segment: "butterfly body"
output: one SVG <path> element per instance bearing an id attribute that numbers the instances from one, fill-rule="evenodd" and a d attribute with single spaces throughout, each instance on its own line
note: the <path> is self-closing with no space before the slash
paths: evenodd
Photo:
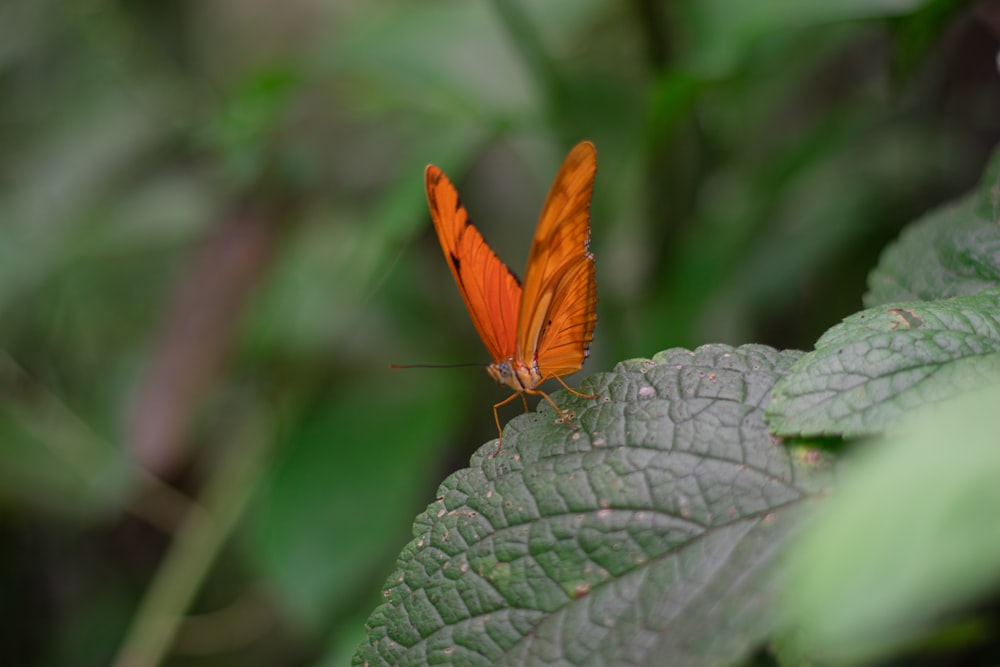
<path id="1" fill-rule="evenodd" d="M 487 372 L 498 384 L 509 387 L 517 392 L 523 392 L 533 389 L 544 380 L 535 360 L 530 366 L 510 357 L 508 359 L 493 362 L 486 367 Z"/>
<path id="2" fill-rule="evenodd" d="M 523 285 L 495 254 L 472 223 L 452 184 L 440 169 L 430 164 L 424 172 L 428 203 L 442 249 L 473 322 L 494 361 L 485 370 L 495 381 L 516 391 L 515 395 L 540 394 L 555 407 L 555 403 L 536 387 L 547 379 L 557 379 L 578 371 L 587 357 L 596 322 L 596 284 L 593 255 L 589 252 L 590 226 L 589 209 L 596 169 L 596 152 L 590 141 L 577 144 L 566 157 L 552 185 L 541 213 L 530 252 Z"/>

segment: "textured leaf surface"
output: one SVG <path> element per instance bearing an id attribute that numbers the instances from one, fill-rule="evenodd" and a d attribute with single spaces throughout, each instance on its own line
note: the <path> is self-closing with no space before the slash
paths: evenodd
<path id="1" fill-rule="evenodd" d="M 930 300 L 974 294 L 983 289 L 1000 285 L 1000 169 L 1000 151 L 996 151 L 982 178 L 979 191 L 929 213 L 901 233 L 900 239 L 885 250 L 876 269 L 869 275 L 869 290 L 864 299 L 866 306 L 872 306 L 906 300 Z"/>
<path id="2" fill-rule="evenodd" d="M 766 415 L 773 432 L 783 436 L 857 436 L 879 433 L 897 422 L 909 411 L 1000 380 L 1000 289 L 989 289 L 977 295 L 934 302 L 897 303 L 866 310 L 849 317 L 826 333 L 816 344 L 816 350 L 802 357 L 777 385 Z"/>
<path id="3" fill-rule="evenodd" d="M 838 493 L 822 508 L 790 555 L 784 599 L 785 611 L 800 651 L 829 659 L 832 664 L 847 664 L 889 652 L 923 632 L 935 619 L 949 618 L 949 611 L 996 591 L 1000 583 L 1000 531 L 996 530 L 996 519 L 1000 512 L 1000 487 L 995 478 L 1000 465 L 1000 385 L 947 402 L 936 414 L 922 416 L 903 430 L 867 446 L 838 484 Z"/>
<path id="4" fill-rule="evenodd" d="M 554 397 L 561 407 L 576 412 L 577 431 L 560 422 L 549 408 L 514 419 L 505 431 L 503 449 L 494 460 L 495 442 L 482 448 L 469 467 L 454 474 L 441 485 L 438 500 L 416 519 L 413 541 L 404 549 L 384 591 L 386 601 L 368 620 L 368 639 L 355 656 L 355 665 L 576 665 L 655 665 L 722 664 L 740 657 L 771 629 L 773 616 L 765 611 L 771 591 L 765 571 L 787 535 L 790 510 L 827 483 L 827 468 L 791 456 L 768 435 L 762 417 L 772 386 L 800 354 L 756 346 L 706 346 L 694 351 L 670 350 L 648 360 L 629 361 L 583 384 L 601 398 L 585 400 L 561 392 Z"/>

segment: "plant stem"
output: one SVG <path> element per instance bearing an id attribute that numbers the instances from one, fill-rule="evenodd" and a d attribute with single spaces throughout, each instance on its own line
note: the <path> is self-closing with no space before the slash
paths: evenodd
<path id="1" fill-rule="evenodd" d="M 117 667 L 153 667 L 161 662 L 189 605 L 221 548 L 237 524 L 265 468 L 271 442 L 269 422 L 261 419 L 249 419 L 234 435 L 212 478 L 207 483 L 200 502 L 192 505 L 176 533 L 175 539 L 155 575 L 113 664 Z M 243 415 L 264 412 L 260 410 L 246 410 Z"/>

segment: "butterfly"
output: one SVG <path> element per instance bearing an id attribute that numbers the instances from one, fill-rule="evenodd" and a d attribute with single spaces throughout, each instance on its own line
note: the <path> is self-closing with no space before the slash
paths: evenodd
<path id="1" fill-rule="evenodd" d="M 442 250 L 474 325 L 493 360 L 485 369 L 495 381 L 514 390 L 513 395 L 494 405 L 493 409 L 502 447 L 502 433 L 497 409 L 520 395 L 528 409 L 524 394 L 541 395 L 564 417 L 568 417 L 538 385 L 549 379 L 556 379 L 570 392 L 588 398 L 596 397 L 572 391 L 560 378 L 578 371 L 587 357 L 597 319 L 596 310 L 597 297 L 594 258 L 589 249 L 591 200 L 597 164 L 596 150 L 591 142 L 583 141 L 572 148 L 559 169 L 542 209 L 529 255 L 523 284 L 496 255 L 473 224 L 453 184 L 439 168 L 429 164 L 424 172 L 428 205 Z"/>

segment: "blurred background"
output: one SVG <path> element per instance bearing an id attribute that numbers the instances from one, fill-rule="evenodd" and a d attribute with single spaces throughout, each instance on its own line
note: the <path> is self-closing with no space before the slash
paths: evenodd
<path id="1" fill-rule="evenodd" d="M 566 150 L 584 137 L 597 144 L 599 166 L 592 212 L 601 319 L 583 376 L 671 347 L 719 342 L 809 349 L 821 332 L 860 307 L 867 272 L 906 222 L 971 188 L 1000 133 L 1000 2 L 723 0 L 479 0 L 364 2 L 353 0 L 4 0 L 0 5 L 0 604 L 0 663 L 15 665 L 346 665 L 416 513 L 433 500 L 437 484 L 496 432 L 490 406 L 508 395 L 479 369 L 388 370 L 389 363 L 488 362 L 436 243 L 424 200 L 422 168 L 433 161 L 455 180 L 474 220 L 499 255 L 521 275 L 541 201 Z M 517 401 L 501 411 L 503 422 L 521 412 Z"/>

